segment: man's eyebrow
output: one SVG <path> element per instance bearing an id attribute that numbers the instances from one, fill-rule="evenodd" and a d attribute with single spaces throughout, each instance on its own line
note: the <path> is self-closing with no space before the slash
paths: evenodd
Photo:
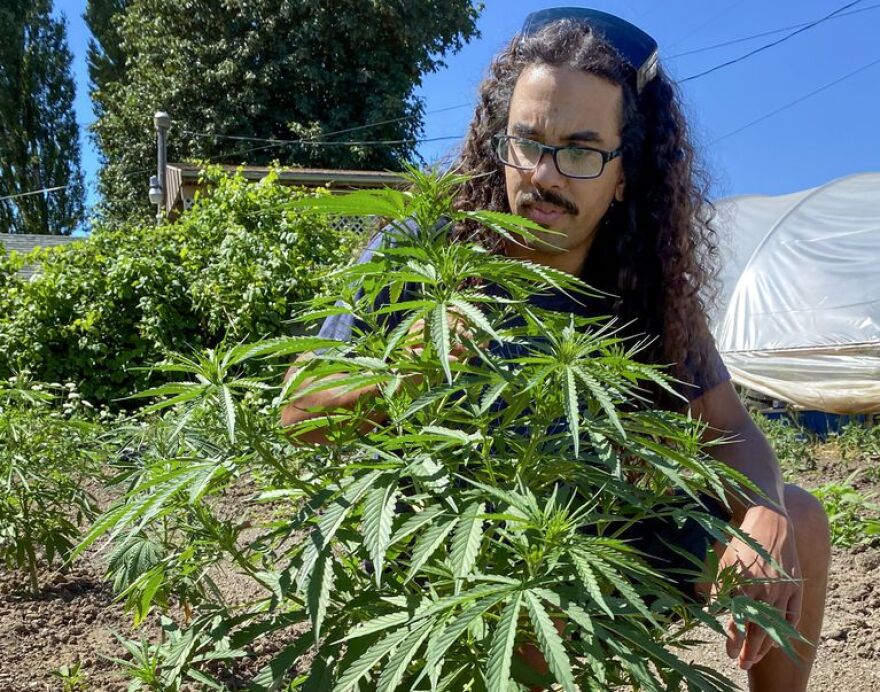
<path id="1" fill-rule="evenodd" d="M 603 140 L 601 136 L 598 132 L 590 130 L 585 130 L 572 133 L 568 135 L 563 139 L 566 141 L 577 141 L 598 142 L 602 142 Z"/>
<path id="2" fill-rule="evenodd" d="M 585 130 L 571 133 L 564 137 L 562 141 L 599 142 L 604 142 L 601 136 L 598 132 L 591 130 Z M 513 135 L 521 137 L 532 137 L 539 136 L 541 133 L 534 127 L 524 123 L 516 123 L 510 128 Z"/>
<path id="3" fill-rule="evenodd" d="M 539 133 L 535 128 L 524 123 L 517 123 L 512 126 L 511 130 L 513 135 L 522 137 L 526 137 L 538 135 Z"/>

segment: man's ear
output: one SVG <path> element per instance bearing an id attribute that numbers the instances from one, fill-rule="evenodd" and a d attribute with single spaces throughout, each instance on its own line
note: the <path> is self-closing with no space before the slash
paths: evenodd
<path id="1" fill-rule="evenodd" d="M 625 193 L 625 175 L 621 170 L 620 176 L 615 189 L 614 199 L 618 202 L 623 202 Z"/>

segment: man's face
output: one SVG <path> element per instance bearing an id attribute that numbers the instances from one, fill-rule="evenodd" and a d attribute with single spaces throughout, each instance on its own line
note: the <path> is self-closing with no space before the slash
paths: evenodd
<path id="1" fill-rule="evenodd" d="M 552 246 L 532 243 L 532 251 L 508 246 L 508 255 L 530 257 L 536 261 L 577 274 L 588 252 L 600 221 L 614 199 L 623 200 L 624 181 L 620 156 L 609 161 L 598 179 L 571 179 L 558 172 L 550 154 L 545 152 L 535 169 L 527 171 L 505 166 L 507 198 L 512 212 L 530 219 L 547 228 L 566 235 L 538 234 L 541 239 Z M 586 146 L 609 151 L 620 147 L 622 96 L 620 87 L 592 74 L 557 66 L 536 65 L 527 68 L 518 79 L 511 99 L 506 133 L 554 146 Z"/>

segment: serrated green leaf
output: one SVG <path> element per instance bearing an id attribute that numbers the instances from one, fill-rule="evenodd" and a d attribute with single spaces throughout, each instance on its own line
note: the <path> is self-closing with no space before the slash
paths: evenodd
<path id="1" fill-rule="evenodd" d="M 565 370 L 566 387 L 564 391 L 565 401 L 565 406 L 575 457 L 579 454 L 580 437 L 579 420 L 580 416 L 578 399 L 574 376 L 570 367 Z"/>
<path id="2" fill-rule="evenodd" d="M 500 342 L 503 338 L 496 332 L 483 313 L 477 306 L 458 297 L 452 297 L 449 302 L 456 310 L 459 313 L 465 317 L 472 323 Z"/>
<path id="3" fill-rule="evenodd" d="M 550 670 L 565 692 L 577 692 L 572 673 L 570 661 L 562 640 L 553 623 L 539 599 L 528 590 L 523 593 L 527 610 L 535 630 L 539 646 Z"/>
<path id="4" fill-rule="evenodd" d="M 441 302 L 432 311 L 429 325 L 431 341 L 438 357 L 441 365 L 446 376 L 447 382 L 451 384 L 453 379 L 449 361 L 451 345 L 450 332 L 447 316 L 447 304 Z"/>
<path id="5" fill-rule="evenodd" d="M 460 518 L 453 535 L 450 557 L 456 579 L 464 579 L 469 575 L 476 562 L 482 540 L 485 508 L 485 504 L 481 502 L 476 502 L 471 504 L 465 509 Z"/>
<path id="6" fill-rule="evenodd" d="M 393 545 L 419 531 L 422 527 L 431 522 L 439 515 L 445 512 L 444 506 L 438 505 L 432 505 L 421 511 L 411 516 L 395 531 L 390 540 L 389 545 Z"/>
<path id="7" fill-rule="evenodd" d="M 405 624 L 411 620 L 412 616 L 408 611 L 401 611 L 394 613 L 388 613 L 359 624 L 335 643 L 340 643 L 368 635 Z"/>
<path id="8" fill-rule="evenodd" d="M 374 216 L 398 219 L 405 215 L 405 198 L 400 191 L 388 188 L 379 190 L 359 190 L 342 195 L 327 195 L 316 197 L 306 197 L 291 201 L 285 206 L 289 209 L 309 211 L 324 214 L 350 217 L 365 216 Z"/>
<path id="9" fill-rule="evenodd" d="M 302 589 L 305 581 L 311 571 L 318 556 L 330 542 L 346 517 L 369 489 L 379 476 L 379 472 L 374 471 L 366 474 L 353 482 L 347 487 L 340 497 L 336 498 L 320 519 L 318 525 L 309 535 L 308 543 L 302 555 L 302 566 L 297 580 L 299 588 Z"/>
<path id="10" fill-rule="evenodd" d="M 429 622 L 413 630 L 410 634 L 396 649 L 385 666 L 378 680 L 377 692 L 393 692 L 398 686 L 402 679 L 407 667 L 412 661 L 424 640 L 430 634 L 433 623 Z"/>
<path id="11" fill-rule="evenodd" d="M 509 687 L 512 655 L 517 632 L 518 620 L 522 598 L 522 592 L 515 592 L 502 612 L 494 632 L 489 652 L 486 676 L 488 684 L 488 692 L 507 692 Z"/>
<path id="12" fill-rule="evenodd" d="M 332 692 L 346 692 L 357 689 L 357 683 L 383 658 L 406 638 L 408 637 L 411 631 L 409 628 L 403 628 L 391 633 L 375 643 L 356 661 L 347 668 L 338 680 Z"/>
<path id="13" fill-rule="evenodd" d="M 441 658 L 445 656 L 447 651 L 464 632 L 472 625 L 474 621 L 482 617 L 485 612 L 500 602 L 506 597 L 506 592 L 486 597 L 467 607 L 444 628 L 433 636 L 426 651 L 426 669 L 429 669 L 437 664 Z"/>
<path id="14" fill-rule="evenodd" d="M 393 518 L 394 520 L 397 489 L 396 483 L 389 475 L 379 484 L 374 487 L 367 493 L 364 505 L 362 525 L 363 539 L 373 565 L 374 575 L 377 587 L 380 587 L 385 555 L 390 542 Z"/>
<path id="15" fill-rule="evenodd" d="M 482 414 L 486 413 L 499 396 L 507 389 L 510 383 L 506 381 L 501 381 L 489 387 L 481 398 L 478 413 Z"/>
<path id="16" fill-rule="evenodd" d="M 572 369 L 577 376 L 587 387 L 590 392 L 597 400 L 611 422 L 625 440 L 626 438 L 626 433 L 611 399 L 601 385 L 587 371 L 580 367 L 576 367 Z"/>
<path id="17" fill-rule="evenodd" d="M 316 643 L 320 642 L 321 629 L 327 612 L 334 578 L 333 567 L 333 558 L 329 549 L 325 549 L 320 554 L 309 576 L 306 590 L 307 594 L 307 607 L 311 618 L 312 630 Z"/>
<path id="18" fill-rule="evenodd" d="M 446 537 L 453 529 L 458 521 L 458 517 L 453 517 L 451 520 L 433 525 L 421 534 L 414 547 L 412 559 L 406 582 L 411 581 L 419 572 L 422 567 L 437 549 Z"/>
<path id="19" fill-rule="evenodd" d="M 589 595 L 608 616 L 613 619 L 615 616 L 604 596 L 595 573 L 586 559 L 577 553 L 572 553 L 572 562 L 584 587 Z"/>

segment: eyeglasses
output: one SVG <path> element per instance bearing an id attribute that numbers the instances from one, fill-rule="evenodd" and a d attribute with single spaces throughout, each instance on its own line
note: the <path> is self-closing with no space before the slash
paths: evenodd
<path id="1" fill-rule="evenodd" d="M 606 164 L 621 154 L 621 148 L 610 151 L 606 151 L 584 146 L 565 146 L 555 147 L 524 138 L 499 133 L 493 139 L 496 154 L 503 164 L 522 170 L 532 170 L 536 168 L 545 152 L 549 152 L 559 173 L 569 178 L 582 179 L 596 178 L 601 175 Z"/>
<path id="2" fill-rule="evenodd" d="M 639 94 L 645 85 L 656 76 L 658 67 L 658 44 L 652 37 L 634 25 L 616 16 L 590 8 L 560 7 L 541 10 L 528 15 L 524 23 L 521 34 L 524 37 L 532 35 L 553 22 L 566 19 L 584 22 L 598 31 L 614 48 L 636 73 L 636 89 Z"/>

